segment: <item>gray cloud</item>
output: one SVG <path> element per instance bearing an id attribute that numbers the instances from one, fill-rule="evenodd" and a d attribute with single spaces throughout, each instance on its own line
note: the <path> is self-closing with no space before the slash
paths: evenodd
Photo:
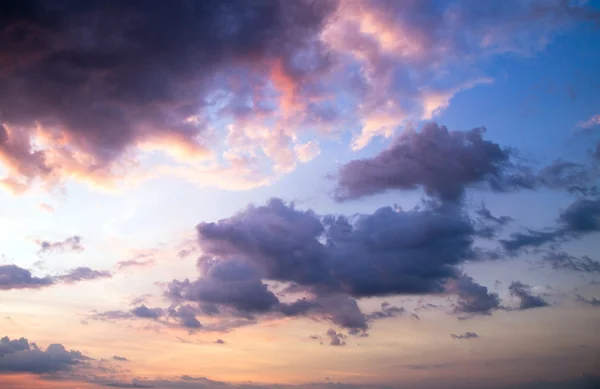
<path id="1" fill-rule="evenodd" d="M 500 240 L 500 242 L 507 251 L 514 254 L 523 249 L 532 248 L 537 248 L 550 243 L 558 243 L 577 238 L 584 235 L 600 231 L 600 199 L 595 199 L 581 198 L 576 200 L 560 213 L 557 221 L 558 225 L 545 231 L 541 231 L 529 230 L 524 233 L 516 233 L 511 235 L 510 239 Z"/>
<path id="2" fill-rule="evenodd" d="M 82 281 L 87 280 L 94 280 L 102 278 L 108 278 L 112 277 L 112 273 L 107 271 L 101 271 L 93 270 L 87 267 L 79 267 L 74 269 L 73 269 L 64 274 L 57 276 L 56 278 L 59 282 L 66 283 L 73 283 Z"/>
<path id="3" fill-rule="evenodd" d="M 54 373 L 72 370 L 75 366 L 83 364 L 91 359 L 78 351 L 72 350 L 67 350 L 60 344 L 51 344 L 45 350 L 38 347 L 35 343 L 31 343 L 24 338 L 10 340 L 7 336 L 0 340 L 0 372 L 27 373 L 39 374 Z"/>
<path id="4" fill-rule="evenodd" d="M 455 335 L 457 334 L 452 334 L 449 336 L 453 339 L 471 339 L 480 338 L 478 337 L 480 336 L 473 332 L 465 332 L 467 333 Z"/>
<path id="5" fill-rule="evenodd" d="M 455 308 L 456 313 L 469 315 L 476 314 L 490 315 L 495 310 L 501 307 L 499 298 L 497 294 L 489 291 L 487 287 L 479 284 L 470 277 L 463 275 L 463 276 L 450 282 L 448 286 L 448 290 L 457 294 L 458 296 L 457 304 Z"/>
<path id="6" fill-rule="evenodd" d="M 42 254 L 56 252 L 67 252 L 65 251 L 80 252 L 85 249 L 81 243 L 82 239 L 80 236 L 75 235 L 62 241 L 58 241 L 36 240 L 35 242 L 39 245 L 40 249 L 38 251 L 39 254 Z"/>
<path id="7" fill-rule="evenodd" d="M 549 304 L 540 297 L 536 296 L 531 293 L 531 287 L 518 281 L 513 281 L 509 286 L 509 291 L 512 296 L 517 297 L 520 301 L 518 309 L 523 310 L 542 307 L 549 306 Z"/>
<path id="8" fill-rule="evenodd" d="M 593 306 L 600 306 L 600 299 L 594 298 L 586 298 L 578 294 L 576 296 L 578 301 Z"/>
<path id="9" fill-rule="evenodd" d="M 124 362 L 125 362 L 130 360 L 128 358 L 115 355 L 112 358 L 117 361 Z"/>
<path id="10" fill-rule="evenodd" d="M 326 333 L 326 336 L 329 337 L 330 341 L 329 345 L 334 346 L 343 346 L 347 345 L 345 340 L 347 336 L 341 333 L 337 332 L 333 329 L 330 328 Z"/>
<path id="11" fill-rule="evenodd" d="M 485 128 L 476 128 L 470 131 L 450 131 L 444 126 L 433 123 L 426 123 L 419 132 L 412 130 L 406 131 L 394 139 L 390 147 L 373 158 L 352 161 L 342 166 L 339 171 L 335 198 L 340 201 L 354 199 L 394 189 L 410 190 L 421 186 L 427 194 L 445 200 L 454 201 L 462 197 L 465 187 L 480 183 L 488 183 L 495 189 L 501 189 L 512 182 L 518 187 L 520 184 L 506 176 L 507 169 L 511 167 L 511 155 L 510 151 L 482 138 Z"/>
<path id="12" fill-rule="evenodd" d="M 589 273 L 600 273 L 600 262 L 593 260 L 587 256 L 576 257 L 562 251 L 551 251 L 543 257 L 542 262 L 550 265 L 554 270 L 566 270 Z"/>
<path id="13" fill-rule="evenodd" d="M 53 284 L 53 279 L 49 277 L 45 277 L 41 278 L 33 276 L 29 270 L 23 269 L 15 265 L 0 265 L 0 290 L 21 289 L 37 289 L 43 287 L 49 286 Z"/>

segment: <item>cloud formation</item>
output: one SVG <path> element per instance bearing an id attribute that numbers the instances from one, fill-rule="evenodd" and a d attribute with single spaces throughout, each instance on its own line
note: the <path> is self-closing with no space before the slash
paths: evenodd
<path id="1" fill-rule="evenodd" d="M 83 364 L 92 359 L 75 350 L 67 350 L 62 344 L 51 344 L 45 350 L 39 347 L 34 343 L 30 343 L 26 338 L 12 339 L 5 337 L 0 340 L 0 372 L 5 373 L 28 373 L 39 374 L 54 373 L 72 370 L 75 366 Z"/>
<path id="2" fill-rule="evenodd" d="M 38 254 L 43 254 L 57 252 L 66 252 L 70 251 L 75 252 L 80 252 L 84 251 L 84 247 L 81 243 L 82 239 L 80 236 L 75 235 L 70 237 L 69 237 L 62 241 L 58 241 L 36 240 L 35 241 L 39 246 Z"/>
<path id="3" fill-rule="evenodd" d="M 15 265 L 0 265 L 0 289 L 4 290 L 17 289 L 36 289 L 52 285 L 54 282 L 51 277 L 42 277 L 42 278 L 33 276 L 29 270 L 23 269 Z"/>
<path id="4" fill-rule="evenodd" d="M 15 265 L 0 265 L 0 290 L 23 289 L 37 289 L 50 286 L 59 283 L 70 284 L 82 281 L 111 277 L 112 273 L 105 271 L 99 271 L 84 267 L 79 267 L 62 274 L 55 276 L 35 277 L 29 270 L 21 268 Z"/>
<path id="5" fill-rule="evenodd" d="M 510 253 L 515 254 L 520 250 L 531 248 L 537 248 L 550 243 L 558 243 L 577 238 L 592 233 L 600 232 L 600 198 L 579 198 L 572 203 L 558 215 L 557 226 L 542 231 L 530 230 L 512 234 L 510 239 L 499 240 L 505 250 Z"/>
<path id="6" fill-rule="evenodd" d="M 467 186 L 486 182 L 493 188 L 501 189 L 510 184 L 510 177 L 506 177 L 506 171 L 510 166 L 510 151 L 502 148 L 497 144 L 483 139 L 484 128 L 478 128 L 468 131 L 449 131 L 445 126 L 427 122 L 418 133 L 411 128 L 396 137 L 388 148 L 372 158 L 352 161 L 342 166 L 339 170 L 335 198 L 340 201 L 354 199 L 394 189 L 406 190 L 422 187 L 428 195 L 447 201 L 455 201 L 461 198 Z M 515 181 L 513 185 L 521 185 L 520 181 Z"/>
<path id="7" fill-rule="evenodd" d="M 546 301 L 539 296 L 533 295 L 531 291 L 531 287 L 518 281 L 513 281 L 509 286 L 509 291 L 512 296 L 516 297 L 520 301 L 518 309 L 523 310 L 544 307 L 549 305 Z"/>
<path id="8" fill-rule="evenodd" d="M 465 332 L 467 333 L 455 335 L 457 334 L 452 334 L 450 335 L 452 339 L 472 339 L 479 338 L 479 335 L 473 332 Z"/>
<path id="9" fill-rule="evenodd" d="M 543 49 L 552 37 L 575 22 L 598 20 L 597 10 L 585 4 L 524 2 L 514 6 L 488 5 L 471 6 L 455 1 L 433 3 L 377 1 L 351 2 L 294 0 L 175 2 L 168 4 L 123 4 L 115 6 L 102 2 L 88 2 L 74 7 L 66 0 L 51 3 L 30 0 L 15 2 L 4 11 L 0 45 L 6 49 L 0 63 L 0 159 L 8 174 L 0 178 L 0 185 L 19 194 L 37 182 L 49 188 L 71 179 L 111 188 L 123 176 L 134 182 L 158 174 L 167 174 L 233 189 L 263 185 L 315 157 L 321 149 L 313 134 L 334 133 L 348 127 L 353 133 L 352 148 L 363 148 L 375 136 L 391 137 L 396 129 L 410 119 L 429 119 L 448 105 L 451 98 L 461 90 L 492 81 L 477 69 L 480 61 L 495 55 L 533 53 Z M 158 164 L 147 170 L 140 167 L 141 154 L 159 152 L 183 165 L 176 169 L 170 164 Z M 162 26 L 158 35 L 154 26 Z"/>

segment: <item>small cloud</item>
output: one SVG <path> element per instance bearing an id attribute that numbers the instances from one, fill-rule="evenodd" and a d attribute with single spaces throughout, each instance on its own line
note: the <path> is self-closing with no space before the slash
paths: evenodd
<path id="1" fill-rule="evenodd" d="M 348 337 L 342 333 L 334 331 L 336 330 L 330 329 L 329 329 L 326 334 L 330 339 L 330 343 L 328 343 L 332 346 L 344 346 L 346 345 L 346 341 L 344 340 Z"/>
<path id="2" fill-rule="evenodd" d="M 594 298 L 586 298 L 578 294 L 576 296 L 578 301 L 586 304 L 598 307 L 600 307 L 600 299 Z"/>
<path id="3" fill-rule="evenodd" d="M 218 344 L 223 344 L 227 343 L 225 341 L 221 339 L 218 339 L 213 343 Z"/>
<path id="4" fill-rule="evenodd" d="M 50 253 L 55 252 L 80 252 L 84 251 L 84 247 L 81 243 L 82 239 L 80 236 L 76 235 L 69 237 L 62 241 L 52 241 L 35 239 L 34 242 L 39 245 L 38 255 Z"/>
<path id="5" fill-rule="evenodd" d="M 522 283 L 517 281 L 511 283 L 509 287 L 509 291 L 511 295 L 519 299 L 520 303 L 518 309 L 523 310 L 536 308 L 548 306 L 549 304 L 539 296 L 536 296 L 531 293 L 531 286 Z"/>
<path id="6" fill-rule="evenodd" d="M 467 333 L 457 335 L 455 334 L 450 334 L 450 337 L 453 339 L 471 339 L 480 338 L 478 337 L 480 336 L 473 332 L 465 332 Z"/>
<path id="7" fill-rule="evenodd" d="M 582 128 L 587 129 L 600 125 L 600 114 L 599 114 L 591 116 L 588 120 L 578 122 L 577 125 Z"/>
<path id="8" fill-rule="evenodd" d="M 129 360 L 128 358 L 115 355 L 111 358 L 113 358 L 113 360 L 124 362 L 128 362 Z"/>

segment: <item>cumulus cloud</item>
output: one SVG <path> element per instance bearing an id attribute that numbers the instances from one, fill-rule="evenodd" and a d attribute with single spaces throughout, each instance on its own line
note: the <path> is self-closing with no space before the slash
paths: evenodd
<path id="1" fill-rule="evenodd" d="M 0 340 L 0 372 L 7 373 L 28 373 L 39 374 L 54 373 L 68 371 L 79 365 L 84 364 L 91 359 L 80 352 L 75 350 L 67 350 L 62 344 L 51 344 L 45 349 L 39 347 L 34 343 L 30 343 L 26 338 L 12 339 L 5 337 Z"/>
<path id="2" fill-rule="evenodd" d="M 62 241 L 35 240 L 36 244 L 38 244 L 40 248 L 39 249 L 38 254 L 42 254 L 56 252 L 66 252 L 70 251 L 75 252 L 81 252 L 85 249 L 81 243 L 82 239 L 80 236 L 75 235 L 70 237 L 69 237 Z"/>
<path id="3" fill-rule="evenodd" d="M 336 186 L 334 192 L 334 198 L 339 201 L 346 201 L 392 190 L 409 190 L 422 188 L 426 194 L 444 201 L 456 201 L 461 199 L 466 189 L 470 187 L 487 187 L 495 191 L 505 191 L 540 188 L 563 189 L 583 186 L 599 176 L 594 168 L 571 162 L 559 160 L 555 161 L 535 172 L 529 167 L 517 162 L 515 151 L 483 139 L 485 127 L 475 128 L 469 131 L 449 131 L 447 127 L 433 122 L 428 122 L 418 132 L 411 128 L 396 136 L 388 147 L 374 157 L 350 161 L 340 167 L 336 177 Z M 511 220 L 503 219 L 494 220 L 484 207 L 478 216 L 504 225 Z"/>
<path id="4" fill-rule="evenodd" d="M 504 182 L 505 171 L 510 165 L 510 152 L 495 143 L 483 140 L 484 128 L 478 128 L 468 131 L 449 131 L 447 127 L 432 123 L 426 123 L 418 133 L 412 129 L 407 130 L 395 138 L 390 146 L 374 157 L 367 159 L 350 161 L 339 169 L 335 198 L 340 201 L 358 198 L 394 189 L 414 189 L 421 186 L 427 194 L 445 200 L 453 201 L 459 199 L 467 186 L 486 182 L 500 189 L 500 183 Z"/>
<path id="5" fill-rule="evenodd" d="M 21 268 L 15 265 L 0 265 L 0 289 L 4 290 L 17 289 L 36 289 L 52 285 L 54 282 L 52 278 L 47 276 L 42 278 L 33 276 L 29 270 Z"/>
<path id="6" fill-rule="evenodd" d="M 554 35 L 576 21 L 597 19 L 597 12 L 586 4 L 522 2 L 515 6 L 488 4 L 475 7 L 452 1 L 428 4 L 383 1 L 353 2 L 339 6 L 337 1 L 272 0 L 258 1 L 192 2 L 111 5 L 104 2 L 89 2 L 73 8 L 67 0 L 50 3 L 38 1 L 18 2 L 6 10 L 0 44 L 7 49 L 0 63 L 0 162 L 8 173 L 0 179 L 0 185 L 19 193 L 38 181 L 48 187 L 73 179 L 111 187 L 122 176 L 134 182 L 157 174 L 169 174 L 229 188 L 246 188 L 267 183 L 317 155 L 320 147 L 308 137 L 349 127 L 354 131 L 353 148 L 362 148 L 375 136 L 389 136 L 408 119 L 428 119 L 447 106 L 455 93 L 492 80 L 475 70 L 480 58 L 507 53 L 531 53 L 542 49 Z M 184 165 L 177 169 L 165 163 L 147 171 L 139 166 L 141 153 L 162 152 Z M 162 26 L 158 35 L 154 26 Z"/>
<path id="7" fill-rule="evenodd" d="M 489 315 L 495 310 L 500 309 L 500 300 L 497 294 L 489 291 L 488 288 L 475 282 L 471 277 L 464 275 L 459 278 L 450 281 L 447 287 L 448 291 L 456 293 L 458 297 L 455 309 L 456 313 L 469 315 L 478 314 Z"/>
<path id="8" fill-rule="evenodd" d="M 329 337 L 330 341 L 329 345 L 332 346 L 343 346 L 347 345 L 345 340 L 347 336 L 341 333 L 337 332 L 333 329 L 330 328 L 326 333 L 326 336 Z"/>
<path id="9" fill-rule="evenodd" d="M 539 296 L 533 295 L 531 291 L 531 286 L 522 283 L 518 281 L 513 281 L 509 286 L 509 291 L 512 296 L 516 297 L 520 301 L 518 309 L 523 310 L 535 308 L 544 307 L 549 305 L 546 301 Z"/>
<path id="10" fill-rule="evenodd" d="M 467 332 L 463 334 L 452 334 L 450 335 L 452 339 L 472 339 L 479 338 L 479 335 L 473 332 Z"/>

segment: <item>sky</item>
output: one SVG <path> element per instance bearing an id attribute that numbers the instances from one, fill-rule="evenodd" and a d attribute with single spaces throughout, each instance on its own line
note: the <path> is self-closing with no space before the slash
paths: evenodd
<path id="1" fill-rule="evenodd" d="M 0 387 L 8 389 L 143 388 L 170 389 L 449 389 L 588 389 L 600 387 L 600 77 L 600 2 L 592 0 L 402 0 L 294 0 L 146 1 L 8 0 L 0 2 Z"/>

